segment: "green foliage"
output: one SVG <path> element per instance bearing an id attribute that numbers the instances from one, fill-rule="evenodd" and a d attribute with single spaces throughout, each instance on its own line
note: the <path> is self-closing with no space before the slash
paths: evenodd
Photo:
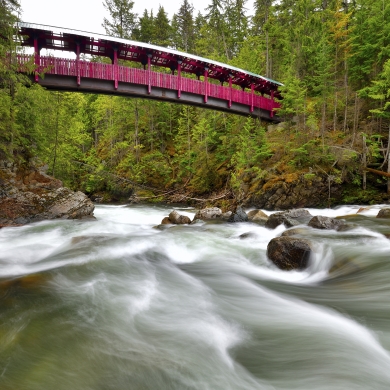
<path id="1" fill-rule="evenodd" d="M 242 181 L 261 180 L 269 173 L 277 175 L 293 171 L 305 172 L 304 180 L 313 181 L 316 169 L 322 169 L 337 183 L 349 182 L 354 189 L 361 185 L 360 155 L 362 151 L 361 132 L 366 134 L 369 161 L 383 162 L 382 150 L 388 142 L 388 130 L 390 123 L 390 4 L 382 0 L 330 1 L 290 1 L 256 0 L 252 17 L 245 12 L 246 1 L 210 0 L 207 8 L 194 17 L 193 7 L 189 1 L 182 0 L 171 20 L 161 5 L 156 14 L 147 10 L 139 17 L 133 12 L 133 0 L 104 0 L 107 16 L 102 23 L 108 34 L 175 48 L 197 54 L 282 81 L 282 107 L 277 114 L 286 122 L 267 132 L 267 124 L 225 113 L 159 102 L 100 95 L 50 93 L 35 85 L 29 86 L 16 71 L 14 33 L 15 12 L 18 4 L 13 0 L 3 0 L 0 4 L 0 157 L 27 159 L 36 154 L 49 166 L 49 172 L 74 188 L 82 189 L 90 193 L 109 190 L 121 195 L 131 191 L 131 183 L 144 184 L 156 188 L 185 188 L 200 194 L 223 188 L 228 181 L 238 197 L 242 195 Z M 94 61 L 110 62 L 109 58 L 95 58 Z"/>

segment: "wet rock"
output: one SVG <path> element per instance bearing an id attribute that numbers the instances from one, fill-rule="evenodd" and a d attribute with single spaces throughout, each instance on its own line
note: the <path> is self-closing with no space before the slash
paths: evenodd
<path id="1" fill-rule="evenodd" d="M 314 217 L 310 213 L 310 212 L 304 209 L 294 209 L 292 210 L 284 211 L 275 213 L 270 215 L 265 225 L 265 227 L 273 229 L 282 224 L 284 224 L 287 228 L 307 223 Z"/>
<path id="2" fill-rule="evenodd" d="M 242 234 L 238 237 L 241 239 L 248 239 L 257 238 L 257 235 L 255 233 L 251 232 L 247 232 Z"/>
<path id="3" fill-rule="evenodd" d="M 283 270 L 295 270 L 293 269 L 301 270 L 307 268 L 312 250 L 312 246 L 309 240 L 299 238 L 282 236 L 284 237 L 276 237 L 270 241 L 267 247 L 267 256 L 277 267 Z"/>
<path id="4" fill-rule="evenodd" d="M 308 226 L 309 226 L 316 229 L 333 230 L 337 230 L 337 231 L 345 229 L 346 225 L 345 221 L 324 216 L 315 216 L 309 221 Z"/>
<path id="5" fill-rule="evenodd" d="M 380 210 L 377 215 L 377 218 L 390 218 L 390 208 L 384 208 Z"/>
<path id="6" fill-rule="evenodd" d="M 212 208 L 207 208 L 199 210 L 197 212 L 195 215 L 193 220 L 202 220 L 204 221 L 218 219 L 222 217 L 222 212 L 220 208 L 214 207 L 210 207 Z"/>
<path id="7" fill-rule="evenodd" d="M 238 205 L 235 212 L 231 214 L 231 215 L 228 220 L 228 222 L 247 222 L 248 220 L 248 216 L 243 209 L 239 206 Z"/>
<path id="8" fill-rule="evenodd" d="M 189 224 L 191 223 L 191 219 L 187 216 L 185 216 L 180 214 L 175 210 L 171 212 L 168 217 L 172 224 Z"/>
<path id="9" fill-rule="evenodd" d="M 172 221 L 168 218 L 170 217 L 164 217 L 162 221 L 161 222 L 162 225 L 171 224 L 172 224 Z"/>
<path id="10" fill-rule="evenodd" d="M 252 210 L 247 213 L 249 221 L 258 223 L 259 224 L 263 226 L 265 225 L 268 219 L 268 215 L 263 212 L 262 210 L 256 209 L 254 210 Z"/>

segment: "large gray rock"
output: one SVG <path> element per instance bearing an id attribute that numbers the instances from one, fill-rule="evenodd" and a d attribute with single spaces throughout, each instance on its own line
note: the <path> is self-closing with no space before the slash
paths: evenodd
<path id="1" fill-rule="evenodd" d="M 218 219 L 222 217 L 222 212 L 220 208 L 215 207 L 211 207 L 209 208 L 205 208 L 197 211 L 193 219 L 194 221 L 197 220 L 202 220 L 204 221 Z"/>
<path id="2" fill-rule="evenodd" d="M 248 220 L 248 216 L 240 206 L 239 205 L 236 209 L 236 211 L 232 213 L 228 220 L 228 222 L 247 222 Z"/>
<path id="3" fill-rule="evenodd" d="M 285 237 L 276 237 L 270 241 L 267 247 L 267 256 L 277 267 L 283 270 L 292 270 L 296 269 L 301 270 L 307 268 L 312 250 L 311 242 L 305 239 L 283 236 Z"/>
<path id="4" fill-rule="evenodd" d="M 309 226 L 316 229 L 331 230 L 344 230 L 346 226 L 346 225 L 345 221 L 324 216 L 315 216 L 309 221 L 308 226 Z"/>
<path id="5" fill-rule="evenodd" d="M 380 210 L 377 215 L 377 218 L 390 218 L 390 208 L 384 208 Z"/>
<path id="6" fill-rule="evenodd" d="M 2 171 L 0 203 L 0 226 L 11 226 L 27 224 L 27 223 L 54 219 L 76 219 L 93 218 L 94 205 L 90 199 L 84 194 L 80 192 L 74 192 L 69 189 L 62 186 L 62 182 L 56 179 L 51 178 L 44 173 L 32 168 L 29 170 L 21 170 L 15 169 Z"/>
<path id="7" fill-rule="evenodd" d="M 313 217 L 310 212 L 304 209 L 294 209 L 286 211 L 278 212 L 270 215 L 265 225 L 267 228 L 271 228 L 273 229 L 282 224 L 284 224 L 287 228 L 295 226 L 302 224 L 307 224 Z"/>
<path id="8" fill-rule="evenodd" d="M 189 224 L 191 223 L 191 219 L 187 216 L 185 216 L 180 214 L 175 210 L 173 210 L 169 215 L 169 220 L 174 224 Z"/>

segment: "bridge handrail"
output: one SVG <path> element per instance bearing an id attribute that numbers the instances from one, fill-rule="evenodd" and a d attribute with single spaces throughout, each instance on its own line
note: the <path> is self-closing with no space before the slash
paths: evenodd
<path id="1" fill-rule="evenodd" d="M 120 82 L 139 84 L 191 93 L 239 103 L 273 112 L 273 110 L 281 106 L 278 102 L 255 93 L 238 90 L 237 89 L 214 84 L 181 76 L 117 65 L 108 64 L 104 63 L 54 57 L 50 56 L 39 56 L 39 64 L 36 71 L 41 74 L 44 73 L 56 75 L 71 76 L 85 78 L 91 78 L 105 80 L 115 81 L 115 77 Z M 34 55 L 26 55 L 22 54 L 18 56 L 18 62 L 23 72 L 23 65 L 34 60 Z"/>

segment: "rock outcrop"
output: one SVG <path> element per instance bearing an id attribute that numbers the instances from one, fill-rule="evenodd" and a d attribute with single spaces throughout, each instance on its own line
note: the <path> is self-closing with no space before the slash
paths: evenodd
<path id="1" fill-rule="evenodd" d="M 310 212 L 304 209 L 293 209 L 286 211 L 278 212 L 270 215 L 265 225 L 265 227 L 273 229 L 282 224 L 284 224 L 287 228 L 295 226 L 302 224 L 307 224 L 313 217 Z"/>
<path id="2" fill-rule="evenodd" d="M 337 199 L 342 199 L 342 186 L 334 182 L 329 187 L 328 176 L 316 173 L 314 177 L 308 178 L 306 174 L 275 172 L 270 174 L 265 178 L 257 181 L 255 177 L 244 180 L 241 188 L 245 195 L 244 202 L 244 206 L 253 206 L 257 208 L 269 210 L 286 210 L 296 208 L 310 207 L 329 206 L 329 192 L 330 192 L 332 204 Z"/>
<path id="3" fill-rule="evenodd" d="M 295 270 L 293 269 L 301 270 L 307 268 L 312 250 L 312 246 L 309 240 L 293 237 L 284 236 L 274 238 L 270 241 L 267 247 L 267 256 L 277 267 L 283 270 Z"/>
<path id="4" fill-rule="evenodd" d="M 76 219 L 93 218 L 94 204 L 86 195 L 81 192 L 74 192 L 67 188 L 63 187 L 62 182 L 47 175 L 42 171 L 34 167 L 23 169 L 11 163 L 2 162 L 0 165 L 0 226 L 18 226 L 33 222 L 55 219 Z"/>

